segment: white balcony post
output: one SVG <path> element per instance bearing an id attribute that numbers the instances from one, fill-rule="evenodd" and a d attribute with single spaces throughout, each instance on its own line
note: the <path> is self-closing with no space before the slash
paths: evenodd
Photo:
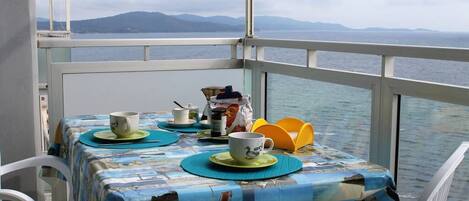
<path id="1" fill-rule="evenodd" d="M 246 14 L 245 18 L 246 22 L 245 21 L 246 28 L 245 28 L 246 33 L 245 34 L 246 38 L 252 38 L 254 35 L 254 29 L 253 4 L 253 0 L 246 0 Z"/>
<path id="2" fill-rule="evenodd" d="M 49 27 L 50 25 L 49 29 L 50 31 L 54 31 L 54 15 L 53 4 L 53 0 L 49 0 Z"/>
<path id="3" fill-rule="evenodd" d="M 244 78 L 243 83 L 244 89 L 244 93 L 251 94 L 251 96 L 253 91 L 252 88 L 252 74 L 253 70 L 249 69 L 246 68 L 246 60 L 252 59 L 252 46 L 250 45 L 246 45 L 246 40 L 244 40 L 243 43 L 243 70 Z"/>
<path id="4" fill-rule="evenodd" d="M 266 80 L 266 73 L 262 71 L 258 68 L 253 68 L 252 71 L 252 94 L 254 113 L 254 117 L 257 118 L 265 118 L 266 110 L 265 112 L 266 100 L 266 88 L 265 84 Z M 264 47 L 260 46 L 256 46 L 256 61 L 263 61 L 264 59 Z"/>
<path id="5" fill-rule="evenodd" d="M 71 7 L 70 0 L 65 0 L 66 14 L 66 30 L 67 32 L 71 32 Z"/>
<path id="6" fill-rule="evenodd" d="M 393 93 L 389 85 L 386 81 L 386 78 L 392 77 L 394 73 L 394 58 L 389 56 L 382 56 L 381 80 L 378 85 L 374 85 L 372 93 L 372 105 L 371 124 L 370 147 L 370 161 L 384 166 L 390 169 L 391 173 L 396 173 L 396 148 L 398 129 L 398 96 Z"/>
<path id="7" fill-rule="evenodd" d="M 231 59 L 237 59 L 237 45 L 231 45 Z"/>
<path id="8" fill-rule="evenodd" d="M 317 67 L 317 51 L 315 50 L 307 49 L 307 67 L 313 68 L 311 67 Z"/>
<path id="9" fill-rule="evenodd" d="M 37 56 L 36 8 L 35 1 L 31 0 L 24 0 L 20 1 L 0 1 L 0 48 L 0 120 L 0 126 L 2 130 L 0 133 L 0 149 L 2 156 L 1 160 L 3 164 L 7 164 L 37 155 L 41 153 L 40 146 L 40 126 L 39 103 L 38 69 Z M 29 196 L 36 198 L 37 186 L 37 172 L 33 169 L 29 169 L 21 172 L 17 172 L 2 176 L 2 187 L 9 189 L 19 189 L 23 192 L 27 192 Z"/>
<path id="10" fill-rule="evenodd" d="M 144 61 L 149 61 L 150 59 L 150 46 L 144 46 Z"/>

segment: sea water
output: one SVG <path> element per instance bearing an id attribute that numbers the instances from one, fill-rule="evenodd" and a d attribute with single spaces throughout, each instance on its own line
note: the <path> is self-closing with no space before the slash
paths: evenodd
<path id="1" fill-rule="evenodd" d="M 267 85 L 267 115 L 269 120 L 274 121 L 286 116 L 296 116 L 314 124 L 317 143 L 330 146 L 364 159 L 369 159 L 371 108 L 371 91 L 369 90 L 273 74 L 268 74 Z M 469 107 L 404 96 L 402 96 L 400 108 L 399 141 L 399 162 L 397 182 L 399 193 L 404 200 L 415 200 L 424 186 L 436 171 L 462 141 L 469 141 Z M 255 35 L 266 38 L 335 41 L 453 47 L 469 48 L 469 33 L 421 32 L 379 32 L 349 31 L 341 32 L 319 31 L 312 32 L 298 31 L 265 32 L 261 31 Z M 395 58 L 395 76 L 399 77 L 466 86 L 469 86 L 469 63 L 448 61 L 401 58 Z M 380 75 L 381 57 L 377 55 L 369 55 L 327 52 L 318 52 L 318 67 Z M 185 47 L 151 47 L 151 59 L 230 58 L 230 47 Z M 89 48 L 72 50 L 72 61 L 117 60 L 143 60 L 143 49 L 135 47 L 123 48 Z M 73 38 L 176 38 L 242 37 L 244 33 L 234 32 L 220 32 L 218 33 L 143 33 L 121 34 L 74 34 Z M 264 57 L 268 60 L 304 65 L 306 61 L 306 52 L 301 50 L 278 48 L 266 48 Z M 467 200 L 467 193 L 469 189 L 469 164 L 467 160 L 457 169 L 449 200 Z"/>

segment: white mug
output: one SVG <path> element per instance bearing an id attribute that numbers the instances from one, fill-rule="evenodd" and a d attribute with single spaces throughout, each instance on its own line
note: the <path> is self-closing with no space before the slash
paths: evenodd
<path id="1" fill-rule="evenodd" d="M 119 137 L 123 138 L 124 137 L 128 137 L 134 133 L 138 131 L 139 121 L 139 114 L 136 112 L 112 112 L 114 113 L 110 113 L 110 123 L 111 131 Z"/>
<path id="2" fill-rule="evenodd" d="M 274 146 L 274 141 L 270 138 L 265 138 L 265 136 L 259 133 L 243 132 L 237 132 L 229 134 L 229 142 L 230 156 L 238 162 L 242 164 L 250 164 L 256 161 L 260 155 L 272 150 Z M 270 146 L 264 150 L 264 145 L 266 141 L 269 142 Z"/>
<path id="3" fill-rule="evenodd" d="M 189 121 L 189 109 L 185 108 L 174 108 L 172 111 L 172 113 L 174 117 L 174 123 L 177 124 L 181 124 L 188 123 Z"/>

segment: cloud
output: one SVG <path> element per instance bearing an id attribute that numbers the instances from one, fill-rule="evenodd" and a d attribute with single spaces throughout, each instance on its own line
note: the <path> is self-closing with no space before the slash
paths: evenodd
<path id="1" fill-rule="evenodd" d="M 422 28 L 451 31 L 469 31 L 469 1 L 464 0 L 342 0 L 254 0 L 255 15 L 272 15 L 288 17 L 302 20 L 341 23 L 347 26 L 358 28 L 369 27 L 412 28 Z M 157 11 L 172 14 L 188 13 L 206 16 L 217 15 L 224 15 L 237 17 L 244 16 L 245 0 L 160 0 L 72 0 L 72 19 L 84 19 L 108 16 L 131 11 Z M 38 15 L 47 17 L 47 1 L 37 1 Z M 56 5 L 56 15 L 58 19 L 64 19 L 63 5 Z M 55 0 L 56 4 L 64 0 Z"/>

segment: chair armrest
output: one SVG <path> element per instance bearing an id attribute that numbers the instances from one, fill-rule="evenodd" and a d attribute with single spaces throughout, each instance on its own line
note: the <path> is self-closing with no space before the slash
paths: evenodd
<path id="1" fill-rule="evenodd" d="M 43 155 L 45 156 L 38 156 L 29 158 L 2 166 L 0 166 L 0 176 L 25 168 L 46 166 L 51 167 L 56 169 L 66 178 L 67 182 L 67 194 L 70 201 L 73 201 L 72 196 L 73 198 L 72 191 L 72 178 L 70 169 L 63 159 L 55 156 Z"/>
<path id="2" fill-rule="evenodd" d="M 469 141 L 463 142 L 461 144 L 451 155 L 435 174 L 430 181 L 425 187 L 423 192 L 419 200 L 421 201 L 425 201 L 433 199 L 439 193 L 440 189 L 445 188 L 445 187 L 449 189 L 451 185 L 452 180 L 454 173 L 456 169 L 464 159 L 465 153 L 469 148 Z M 446 194 L 444 196 L 446 201 L 447 193 L 449 192 L 445 192 Z M 449 183 L 447 182 L 449 179 Z"/>
<path id="3" fill-rule="evenodd" d="M 0 200 L 5 200 L 22 201 L 34 201 L 32 198 L 21 192 L 13 190 L 7 189 L 0 189 Z"/>

